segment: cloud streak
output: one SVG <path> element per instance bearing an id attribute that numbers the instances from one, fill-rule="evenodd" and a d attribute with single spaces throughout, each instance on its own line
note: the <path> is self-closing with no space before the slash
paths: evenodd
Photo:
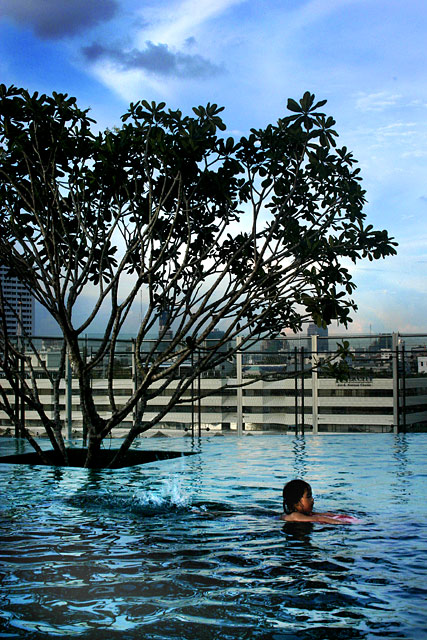
<path id="1" fill-rule="evenodd" d="M 178 51 L 171 51 L 166 44 L 154 44 L 148 41 L 144 50 L 134 49 L 125 51 L 117 47 L 107 47 L 97 43 L 83 48 L 83 54 L 89 62 L 110 61 L 124 71 L 135 70 L 142 70 L 160 76 L 193 77 L 201 78 L 214 76 L 224 72 L 223 68 L 196 54 L 189 54 Z"/>
<path id="2" fill-rule="evenodd" d="M 376 111 L 378 112 L 383 111 L 388 108 L 396 106 L 402 98 L 402 95 L 398 94 L 389 94 L 385 92 L 377 92 L 379 93 L 365 94 L 359 94 L 356 104 L 356 108 L 362 111 Z"/>
<path id="3" fill-rule="evenodd" d="M 141 36 L 143 40 L 139 45 L 148 40 L 155 43 L 166 42 L 170 46 L 180 46 L 186 40 L 193 37 L 195 32 L 206 23 L 224 13 L 236 5 L 244 4 L 248 0 L 182 0 L 171 5 L 169 11 L 165 11 L 163 6 L 159 6 L 150 10 L 144 10 L 144 16 L 148 18 L 150 26 Z"/>
<path id="4" fill-rule="evenodd" d="M 118 10 L 117 0 L 58 0 L 2 0 L 0 5 L 2 15 L 11 19 L 19 24 L 32 29 L 41 39 L 60 39 L 64 37 L 75 35 L 102 22 L 109 20 L 115 16 Z"/>

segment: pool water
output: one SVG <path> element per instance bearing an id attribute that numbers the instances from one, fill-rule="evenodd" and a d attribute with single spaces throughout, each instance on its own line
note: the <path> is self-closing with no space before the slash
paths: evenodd
<path id="1" fill-rule="evenodd" d="M 0 638 L 36 639 L 62 637 L 86 639 L 262 639 L 283 640 L 372 638 L 423 639 L 427 636 L 427 525 L 426 476 L 427 434 L 359 434 L 292 437 L 286 435 L 203 437 L 202 442 L 180 437 L 156 441 L 156 448 L 180 450 L 201 449 L 200 454 L 117 470 L 92 470 L 20 465 L 0 465 L 1 498 L 0 525 Z M 316 510 L 345 512 L 362 520 L 358 525 L 291 524 L 280 521 L 282 484 L 293 477 L 303 477 L 312 484 Z M 11 439 L 0 440 L 0 456 L 14 453 L 19 446 Z M 140 448 L 153 448 L 153 439 L 140 439 Z"/>

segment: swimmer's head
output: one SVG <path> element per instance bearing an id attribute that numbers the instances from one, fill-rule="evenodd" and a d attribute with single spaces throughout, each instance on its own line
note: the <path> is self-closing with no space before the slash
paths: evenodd
<path id="1" fill-rule="evenodd" d="M 305 494 L 312 502 L 312 494 L 310 485 L 306 482 L 299 479 L 295 479 L 286 484 L 283 489 L 283 508 L 285 513 L 289 514 L 297 510 L 297 506 L 303 498 Z"/>

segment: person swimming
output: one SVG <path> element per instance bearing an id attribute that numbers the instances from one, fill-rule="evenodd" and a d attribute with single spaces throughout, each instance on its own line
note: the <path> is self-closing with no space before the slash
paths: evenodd
<path id="1" fill-rule="evenodd" d="M 288 522 L 316 522 L 330 524 L 354 523 L 359 521 L 356 518 L 342 514 L 336 514 L 328 512 L 322 513 L 313 513 L 314 498 L 313 499 L 311 486 L 306 482 L 299 479 L 295 479 L 284 485 L 283 492 L 283 506 L 284 512 L 281 516 L 281 520 Z"/>

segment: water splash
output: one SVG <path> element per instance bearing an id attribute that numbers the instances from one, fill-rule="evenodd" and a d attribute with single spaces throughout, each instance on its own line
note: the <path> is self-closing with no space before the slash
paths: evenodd
<path id="1" fill-rule="evenodd" d="M 159 491 L 145 491 L 141 490 L 130 495 L 119 495 L 111 490 L 100 493 L 90 492 L 78 492 L 67 499 L 68 504 L 74 507 L 87 509 L 108 510 L 113 510 L 116 514 L 120 512 L 146 516 L 151 516 L 172 511 L 185 510 L 191 508 L 192 501 L 190 496 L 185 493 L 177 479 L 165 480 Z"/>

